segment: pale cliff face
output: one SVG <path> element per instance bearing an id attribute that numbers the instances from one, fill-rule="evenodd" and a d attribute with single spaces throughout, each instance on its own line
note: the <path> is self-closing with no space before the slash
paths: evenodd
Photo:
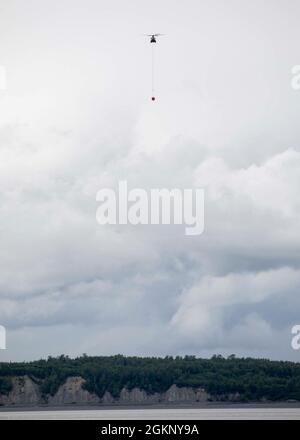
<path id="1" fill-rule="evenodd" d="M 87 390 L 83 389 L 84 379 L 80 377 L 69 377 L 63 385 L 62 385 L 54 396 L 50 396 L 47 400 L 49 405 L 53 405 L 76 404 L 76 403 L 83 404 L 93 404 L 100 403 L 99 397 L 95 394 L 89 393 Z"/>
<path id="2" fill-rule="evenodd" d="M 37 405 L 42 403 L 42 399 L 39 387 L 40 386 L 27 376 L 21 377 L 13 377 L 12 379 L 13 387 L 11 391 L 8 395 L 0 395 L 0 405 Z"/>
<path id="3" fill-rule="evenodd" d="M 148 394 L 143 390 L 136 388 L 129 390 L 123 387 L 119 398 L 115 398 L 108 392 L 105 393 L 101 400 L 97 395 L 89 392 L 83 388 L 85 381 L 82 377 L 69 377 L 63 385 L 62 384 L 54 396 L 42 396 L 39 385 L 27 376 L 23 377 L 16 377 L 12 378 L 13 388 L 7 396 L 0 394 L 0 405 L 6 405 L 35 406 L 43 404 L 47 404 L 53 406 L 76 404 L 81 405 L 116 405 L 120 404 L 124 405 L 166 403 L 189 403 L 204 402 L 208 400 L 209 396 L 204 389 L 198 388 L 188 388 L 186 387 L 180 388 L 175 385 L 171 386 L 167 392 L 163 393 Z"/>

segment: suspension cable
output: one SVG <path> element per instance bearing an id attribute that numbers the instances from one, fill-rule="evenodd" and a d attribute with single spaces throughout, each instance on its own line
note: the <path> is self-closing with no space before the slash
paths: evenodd
<path id="1" fill-rule="evenodd" d="M 155 98 L 155 43 L 150 44 L 152 45 L 152 99 Z"/>

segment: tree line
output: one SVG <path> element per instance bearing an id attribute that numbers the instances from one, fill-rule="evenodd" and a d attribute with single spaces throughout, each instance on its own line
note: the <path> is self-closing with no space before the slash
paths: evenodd
<path id="1" fill-rule="evenodd" d="M 93 357 L 85 355 L 72 359 L 64 355 L 31 362 L 7 363 L 0 363 L 0 394 L 8 394 L 12 387 L 11 377 L 27 375 L 39 385 L 43 395 L 54 395 L 68 377 L 77 376 L 83 377 L 86 381 L 84 387 L 89 391 L 95 393 L 101 398 L 107 390 L 116 398 L 124 387 L 130 390 L 136 387 L 144 390 L 149 394 L 166 392 L 174 383 L 179 387 L 202 387 L 215 399 L 226 400 L 230 394 L 238 394 L 241 401 L 258 401 L 264 399 L 272 401 L 287 400 L 300 400 L 300 363 L 277 361 L 271 361 L 267 359 L 237 358 L 233 355 L 227 358 L 220 356 L 214 356 L 210 359 L 201 359 L 194 356 L 176 357 L 168 356 L 164 358 L 148 357 L 128 357 L 120 355 L 107 357 L 101 356 Z"/>

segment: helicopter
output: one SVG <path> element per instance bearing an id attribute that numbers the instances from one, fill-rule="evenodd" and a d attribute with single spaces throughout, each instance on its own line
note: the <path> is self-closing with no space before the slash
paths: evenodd
<path id="1" fill-rule="evenodd" d="M 157 43 L 157 37 L 162 36 L 165 34 L 156 33 L 158 34 L 145 34 L 146 36 L 151 37 L 150 42 L 151 43 Z"/>

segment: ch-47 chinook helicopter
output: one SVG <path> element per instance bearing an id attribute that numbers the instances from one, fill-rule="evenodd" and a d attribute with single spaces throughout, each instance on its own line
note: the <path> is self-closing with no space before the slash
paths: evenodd
<path id="1" fill-rule="evenodd" d="M 165 34 L 156 33 L 158 34 L 146 34 L 146 36 L 151 37 L 150 42 L 151 43 L 157 43 L 157 37 L 163 36 Z"/>

